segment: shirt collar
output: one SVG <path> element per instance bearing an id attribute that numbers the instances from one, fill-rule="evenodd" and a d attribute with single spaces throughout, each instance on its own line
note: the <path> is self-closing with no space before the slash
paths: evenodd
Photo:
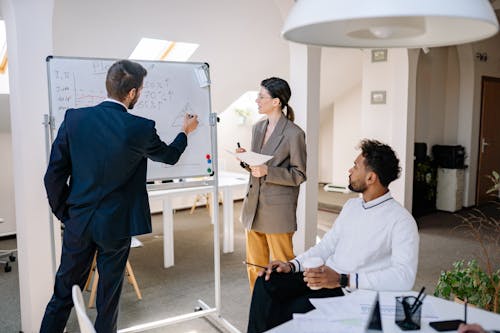
<path id="1" fill-rule="evenodd" d="M 129 109 L 121 102 L 112 98 L 107 98 L 103 101 L 108 102 L 113 102 L 121 105 L 127 110 Z"/>
<path id="2" fill-rule="evenodd" d="M 392 199 L 392 196 L 389 190 L 388 192 L 383 195 L 372 200 L 368 202 L 365 202 L 362 198 L 362 205 L 364 209 L 369 209 L 379 205 L 387 201 Z"/>

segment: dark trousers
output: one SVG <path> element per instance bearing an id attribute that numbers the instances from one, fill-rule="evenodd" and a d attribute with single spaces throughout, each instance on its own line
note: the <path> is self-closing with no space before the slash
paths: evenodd
<path id="1" fill-rule="evenodd" d="M 63 238 L 61 262 L 56 275 L 53 295 L 47 306 L 39 333 L 62 333 L 64 329 L 73 306 L 72 295 L 72 286 L 76 284 L 83 288 L 89 273 L 94 254 L 97 249 L 97 267 L 99 275 L 96 304 L 98 314 L 95 323 L 95 328 L 98 333 L 107 333 L 116 332 L 117 328 L 118 308 L 125 268 L 129 253 L 131 238 L 103 241 L 94 241 L 90 231 L 78 236 L 72 233 L 70 228 L 66 227 Z"/>
<path id="2" fill-rule="evenodd" d="M 272 273 L 269 280 L 265 282 L 264 277 L 259 277 L 256 281 L 251 302 L 248 327 L 248 333 L 254 333 L 263 332 L 292 319 L 293 313 L 305 313 L 311 310 L 315 309 L 308 298 L 319 298 L 343 296 L 342 288 L 313 290 L 309 289 L 303 279 L 303 273 L 299 272 L 291 274 L 277 273 Z"/>

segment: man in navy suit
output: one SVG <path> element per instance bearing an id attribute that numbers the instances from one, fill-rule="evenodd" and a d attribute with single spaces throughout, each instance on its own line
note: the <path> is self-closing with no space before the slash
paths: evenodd
<path id="1" fill-rule="evenodd" d="M 187 135 L 198 127 L 197 115 L 185 115 L 182 130 L 170 145 L 165 144 L 157 134 L 154 121 L 130 114 L 126 109 L 132 109 L 139 98 L 147 72 L 140 64 L 122 59 L 110 66 L 106 79 L 107 99 L 98 106 L 67 110 L 52 147 L 50 160 L 44 180 L 49 202 L 53 212 L 65 225 L 60 265 L 56 277 L 53 295 L 47 306 L 41 326 L 40 332 L 55 333 L 63 331 L 73 305 L 71 295 L 72 285 L 78 284 L 82 289 L 86 281 L 94 254 L 97 250 L 97 266 L 99 273 L 96 307 L 98 313 L 95 324 L 97 333 L 116 332 L 119 300 L 132 236 L 151 232 L 151 221 L 146 184 L 147 158 L 169 164 L 175 164 L 187 146 Z"/>

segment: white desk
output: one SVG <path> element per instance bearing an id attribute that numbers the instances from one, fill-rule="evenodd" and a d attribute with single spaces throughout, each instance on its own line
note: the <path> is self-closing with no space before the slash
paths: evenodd
<path id="1" fill-rule="evenodd" d="M 463 319 L 464 313 L 464 306 L 460 304 L 429 295 L 424 299 L 424 307 L 428 304 L 432 304 L 431 306 L 437 318 L 429 318 L 424 316 L 421 320 L 421 329 L 417 331 L 403 331 L 395 324 L 394 315 L 394 311 L 384 314 L 382 310 L 382 325 L 384 333 L 402 332 L 429 333 L 434 333 L 438 332 L 429 326 L 429 322 L 434 321 L 458 319 Z M 500 315 L 495 313 L 482 310 L 468 306 L 467 323 L 480 323 L 486 330 L 500 329 Z M 416 296 L 417 292 L 380 292 L 380 303 L 383 308 L 386 305 L 395 305 L 395 297 L 403 295 L 412 295 Z M 297 329 L 293 319 L 283 324 L 268 331 L 274 333 L 289 333 L 287 332 L 301 333 L 302 331 Z M 328 327 L 325 327 L 325 331 L 328 331 Z M 325 321 L 325 326 L 328 324 Z"/>
<path id="2" fill-rule="evenodd" d="M 148 191 L 149 199 L 160 199 L 163 203 L 163 218 L 164 240 L 164 268 L 174 266 L 174 248 L 173 225 L 173 211 L 171 201 L 173 197 L 182 195 L 199 194 L 203 194 L 214 190 L 212 186 L 201 186 L 197 187 L 190 187 L 174 189 Z M 239 177 L 221 175 L 219 178 L 219 190 L 222 191 L 223 199 L 223 253 L 229 253 L 234 251 L 234 225 L 233 190 L 242 188 L 245 189 L 248 183 L 248 179 L 243 176 Z"/>

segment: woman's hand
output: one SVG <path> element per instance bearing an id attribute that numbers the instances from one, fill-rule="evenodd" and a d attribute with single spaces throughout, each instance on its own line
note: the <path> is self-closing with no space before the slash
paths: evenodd
<path id="1" fill-rule="evenodd" d="M 259 178 L 267 175 L 268 170 L 268 166 L 266 165 L 260 165 L 256 166 L 250 166 L 252 176 Z"/>

